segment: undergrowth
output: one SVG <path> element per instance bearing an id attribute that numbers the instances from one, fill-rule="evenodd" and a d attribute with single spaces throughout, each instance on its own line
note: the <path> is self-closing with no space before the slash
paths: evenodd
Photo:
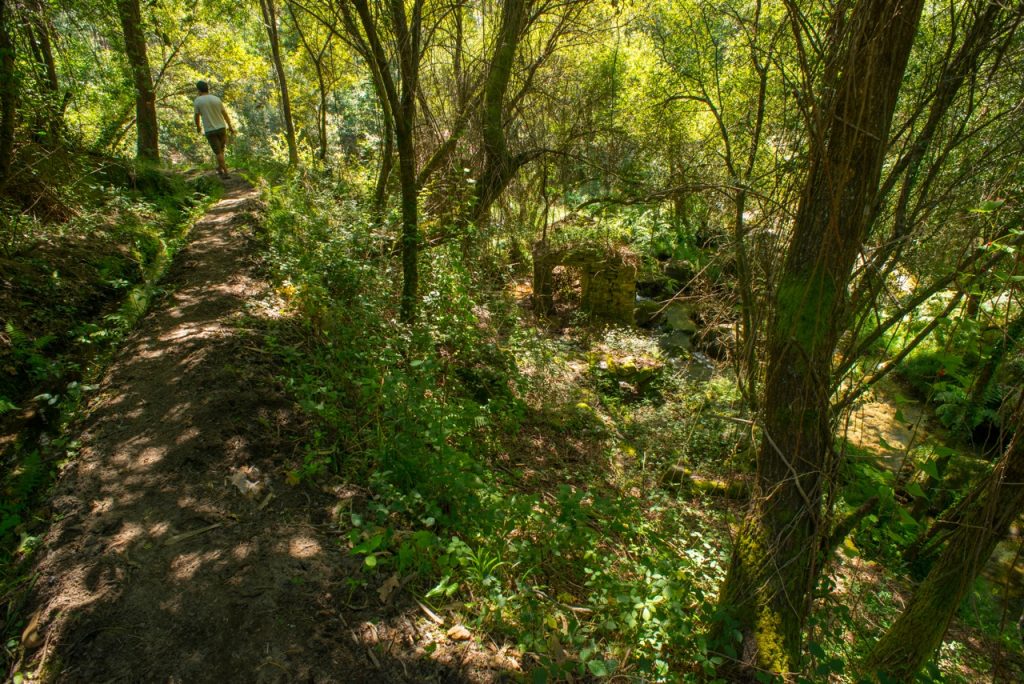
<path id="1" fill-rule="evenodd" d="M 263 224 L 283 316 L 270 324 L 270 342 L 287 370 L 282 381 L 316 423 L 291 482 L 333 476 L 368 485 L 366 501 L 339 516 L 351 551 L 363 557 L 367 585 L 393 575 L 422 600 L 450 611 L 470 626 L 517 645 L 537 680 L 630 673 L 654 681 L 704 678 L 722 659 L 701 631 L 713 618 L 714 590 L 723 575 L 723 506 L 705 507 L 705 494 L 672 490 L 662 480 L 665 467 L 676 464 L 732 466 L 737 450 L 733 424 L 717 418 L 694 420 L 696 408 L 714 405 L 728 413 L 736 392 L 710 386 L 702 390 L 642 340 L 635 355 L 650 354 L 655 381 L 610 378 L 603 357 L 620 356 L 629 332 L 597 331 L 575 340 L 547 338 L 521 319 L 518 304 L 504 291 L 479 282 L 457 246 L 432 248 L 422 256 L 422 320 L 412 328 L 397 322 L 397 274 L 389 234 L 375 226 L 339 182 L 289 175 L 262 187 L 269 208 Z"/>
<path id="2" fill-rule="evenodd" d="M 584 324 L 546 333 L 514 299 L 515 289 L 494 281 L 493 270 L 456 244 L 437 245 L 421 255 L 421 314 L 414 327 L 398 323 L 399 272 L 391 229 L 374 224 L 361 201 L 357 182 L 262 169 L 266 215 L 263 223 L 269 270 L 276 283 L 281 315 L 266 323 L 272 348 L 282 361 L 283 382 L 315 425 L 289 478 L 293 484 L 338 477 L 366 494 L 339 505 L 336 523 L 343 533 L 342 548 L 362 559 L 364 573 L 351 584 L 353 592 L 398 587 L 496 642 L 515 646 L 533 682 L 621 676 L 642 681 L 713 681 L 719 664 L 739 656 L 735 630 L 721 629 L 725 643 L 706 640 L 716 619 L 715 593 L 725 573 L 729 525 L 740 517 L 755 464 L 756 434 L 740 413 L 741 398 L 731 378 L 665 356 L 649 332 Z M 878 628 L 897 614 L 895 594 L 907 595 L 900 555 L 926 524 L 906 504 L 920 498 L 923 508 L 947 505 L 936 482 L 950 449 L 928 443 L 908 454 L 906 479 L 898 479 L 868 454 L 849 452 L 839 510 L 849 513 L 874 496 L 879 503 L 846 540 L 821 588 L 820 605 L 808 635 L 808 666 L 801 681 L 856 681 L 847 668 L 860 661 Z M 976 652 L 962 653 L 962 643 L 951 639 L 921 681 L 957 681 L 957 667 L 985 668 Z M 991 609 L 976 622 L 991 633 Z"/>

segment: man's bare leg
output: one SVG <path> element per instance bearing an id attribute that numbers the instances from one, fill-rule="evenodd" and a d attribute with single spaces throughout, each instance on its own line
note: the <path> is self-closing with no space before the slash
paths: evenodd
<path id="1" fill-rule="evenodd" d="M 225 160 L 225 155 L 224 151 L 216 153 L 216 158 L 218 166 L 218 172 L 227 175 L 228 171 Z"/>

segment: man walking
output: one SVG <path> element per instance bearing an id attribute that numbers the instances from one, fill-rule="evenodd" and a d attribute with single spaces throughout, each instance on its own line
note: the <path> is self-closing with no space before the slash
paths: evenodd
<path id="1" fill-rule="evenodd" d="M 224 157 L 228 130 L 233 136 L 235 131 L 220 98 L 209 93 L 209 85 L 204 81 L 198 81 L 196 85 L 199 95 L 194 101 L 194 120 L 198 132 L 204 133 L 215 155 L 218 167 L 218 175 L 222 178 L 228 177 L 228 171 Z"/>

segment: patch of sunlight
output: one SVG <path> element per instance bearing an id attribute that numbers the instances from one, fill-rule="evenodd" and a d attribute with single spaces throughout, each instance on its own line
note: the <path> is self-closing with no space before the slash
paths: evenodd
<path id="1" fill-rule="evenodd" d="M 254 545 L 249 542 L 242 542 L 233 549 L 231 553 L 234 558 L 240 561 L 246 559 L 254 550 Z"/>
<path id="2" fill-rule="evenodd" d="M 180 445 L 199 436 L 200 432 L 198 428 L 194 427 L 189 427 L 181 432 L 181 433 L 176 439 L 176 444 Z M 174 413 L 181 413 L 188 406 L 186 405 L 181 407 L 177 407 L 170 412 L 171 413 L 170 417 L 175 418 Z"/>
<path id="3" fill-rule="evenodd" d="M 90 511 L 91 515 L 100 515 L 109 511 L 113 508 L 114 500 L 111 496 L 103 499 L 96 499 L 90 502 Z"/>
<path id="4" fill-rule="evenodd" d="M 109 546 L 113 549 L 124 547 L 128 545 L 143 535 L 144 530 L 141 524 L 129 522 L 124 522 L 117 533 L 112 539 Z"/>
<path id="5" fill-rule="evenodd" d="M 137 456 L 134 466 L 135 468 L 148 469 L 163 460 L 167 450 L 165 447 L 147 447 Z"/>
<path id="6" fill-rule="evenodd" d="M 123 416 L 124 418 L 133 420 L 139 418 L 145 413 L 146 409 L 145 405 L 143 405 L 126 412 L 125 412 Z"/>
<path id="7" fill-rule="evenodd" d="M 162 335 L 159 339 L 164 342 L 176 342 L 187 338 L 196 337 L 204 338 L 210 334 L 222 331 L 222 326 L 216 324 L 186 323 L 176 328 L 169 334 Z"/>
<path id="8" fill-rule="evenodd" d="M 291 539 L 289 543 L 289 554 L 295 558 L 310 558 L 321 553 L 321 547 L 318 541 L 310 537 L 299 535 Z"/>
<path id="9" fill-rule="evenodd" d="M 73 567 L 65 573 L 60 585 L 60 595 L 54 606 L 57 610 L 70 611 L 87 606 L 103 598 L 113 588 L 113 584 L 94 582 L 93 569 L 87 564 L 81 564 Z"/>
<path id="10" fill-rule="evenodd" d="M 179 581 L 186 581 L 192 579 L 205 564 L 218 559 L 221 554 L 221 550 L 214 550 L 203 552 L 192 552 L 184 553 L 176 557 L 171 563 L 170 569 L 172 578 Z"/>
<path id="11" fill-rule="evenodd" d="M 165 536 L 170 530 L 170 524 L 164 520 L 150 525 L 147 530 L 149 537 L 158 538 Z"/>

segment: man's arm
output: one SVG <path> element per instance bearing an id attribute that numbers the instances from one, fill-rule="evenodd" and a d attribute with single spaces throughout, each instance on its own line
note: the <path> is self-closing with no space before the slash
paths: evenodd
<path id="1" fill-rule="evenodd" d="M 203 130 L 201 124 L 201 117 L 199 112 L 197 111 L 194 116 L 194 120 L 196 127 L 198 133 L 202 134 Z"/>
<path id="2" fill-rule="evenodd" d="M 221 107 L 222 111 L 222 115 L 229 131 L 233 134 L 235 134 L 235 130 L 226 109 L 222 102 Z"/>

